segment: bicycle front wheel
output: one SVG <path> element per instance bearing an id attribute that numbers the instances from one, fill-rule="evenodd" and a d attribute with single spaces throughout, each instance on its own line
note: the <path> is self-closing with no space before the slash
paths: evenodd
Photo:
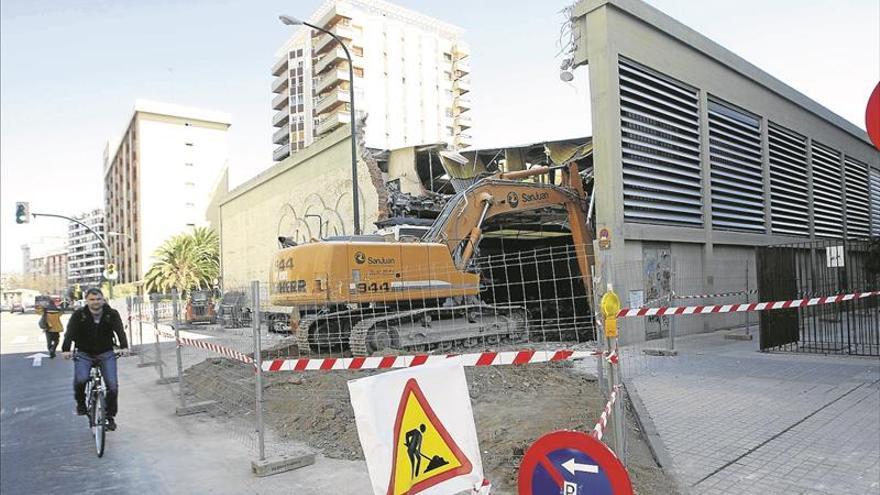
<path id="1" fill-rule="evenodd" d="M 99 392 L 95 398 L 92 406 L 93 408 L 92 412 L 94 437 L 95 441 L 96 453 L 99 458 L 103 456 L 105 447 L 105 419 L 104 398 L 104 394 Z"/>

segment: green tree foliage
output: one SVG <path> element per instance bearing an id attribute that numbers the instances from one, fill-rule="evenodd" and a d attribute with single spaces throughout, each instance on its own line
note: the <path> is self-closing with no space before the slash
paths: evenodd
<path id="1" fill-rule="evenodd" d="M 163 293 L 176 289 L 182 294 L 194 289 L 210 288 L 220 274 L 219 238 L 213 229 L 202 227 L 194 228 L 191 233 L 177 235 L 167 240 L 153 255 L 158 260 L 150 267 L 145 276 L 146 291 L 152 293 Z"/>

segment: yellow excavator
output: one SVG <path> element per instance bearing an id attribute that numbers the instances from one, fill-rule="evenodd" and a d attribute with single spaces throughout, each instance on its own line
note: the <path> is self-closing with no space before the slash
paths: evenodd
<path id="1" fill-rule="evenodd" d="M 592 238 L 587 220 L 587 199 L 577 165 L 573 163 L 563 166 L 539 166 L 526 170 L 494 174 L 482 179 L 451 197 L 427 233 L 420 240 L 384 242 L 381 237 L 361 236 L 330 238 L 283 248 L 276 254 L 270 276 L 271 305 L 292 307 L 291 326 L 294 330 L 300 352 L 341 352 L 348 348 L 353 355 L 366 356 L 391 349 L 422 352 L 434 349 L 448 350 L 452 347 L 522 341 L 528 337 L 529 308 L 521 301 L 488 301 L 481 294 L 481 272 L 474 258 L 484 234 L 483 228 L 491 218 L 503 224 L 503 215 L 552 209 L 561 211 L 571 238 L 571 248 L 583 287 L 578 289 L 585 305 L 592 301 Z M 536 176 L 547 176 L 550 180 L 536 181 Z M 556 171 L 562 171 L 557 185 Z M 590 312 L 581 308 L 582 315 Z"/>

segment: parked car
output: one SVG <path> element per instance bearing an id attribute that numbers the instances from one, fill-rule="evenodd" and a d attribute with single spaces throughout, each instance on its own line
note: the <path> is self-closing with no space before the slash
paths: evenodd
<path id="1" fill-rule="evenodd" d="M 0 305 L 0 311 L 9 311 L 11 312 L 12 307 L 11 303 L 2 303 L 2 305 Z"/>
<path id="2" fill-rule="evenodd" d="M 13 313 L 18 312 L 23 313 L 25 312 L 24 307 L 21 302 L 13 302 L 11 305 L 11 310 L 9 310 Z"/>

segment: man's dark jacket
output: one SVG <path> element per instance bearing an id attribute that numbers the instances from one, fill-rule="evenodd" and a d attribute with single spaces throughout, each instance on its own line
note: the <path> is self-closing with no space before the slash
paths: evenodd
<path id="1" fill-rule="evenodd" d="M 69 319 L 62 346 L 62 352 L 68 352 L 71 347 L 71 341 L 75 341 L 77 349 L 89 354 L 99 354 L 113 349 L 113 336 L 115 332 L 120 348 L 127 348 L 128 345 L 122 321 L 118 312 L 105 303 L 99 323 L 95 324 L 93 316 L 87 305 L 74 312 Z"/>

